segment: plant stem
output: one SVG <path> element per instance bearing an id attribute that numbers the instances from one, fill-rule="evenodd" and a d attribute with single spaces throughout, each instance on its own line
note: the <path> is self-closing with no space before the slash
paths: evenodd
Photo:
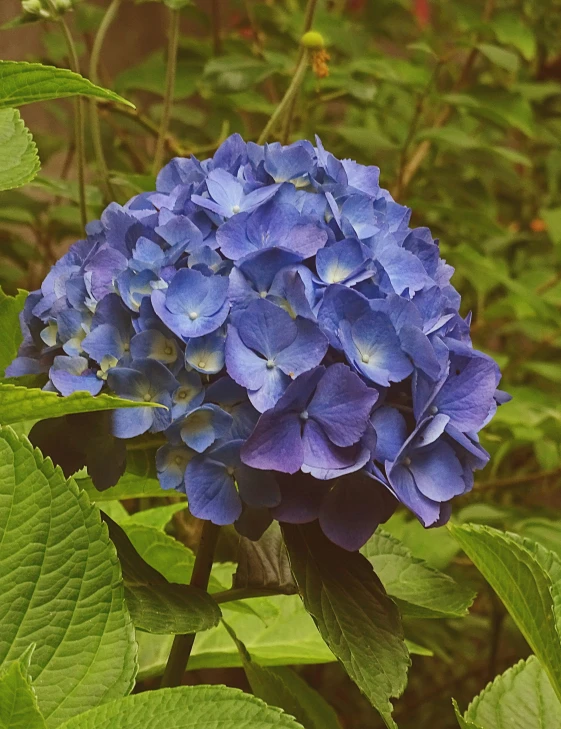
<path id="1" fill-rule="evenodd" d="M 153 173 L 157 174 L 163 164 L 164 156 L 164 152 L 171 116 L 175 86 L 177 63 L 177 57 L 180 29 L 180 10 L 170 10 L 170 15 L 168 49 L 166 80 L 165 86 L 163 110 L 153 164 Z"/>
<path id="2" fill-rule="evenodd" d="M 207 589 L 219 532 L 219 527 L 206 520 L 203 525 L 190 584 L 190 585 L 203 590 Z M 185 672 L 195 639 L 196 634 L 188 634 L 175 636 L 162 680 L 161 687 L 173 687 L 181 685 L 182 679 Z"/>
<path id="3" fill-rule="evenodd" d="M 86 169 L 85 148 L 84 109 L 82 97 L 77 97 L 74 103 L 75 109 L 75 117 L 74 121 L 75 133 L 75 141 L 78 172 L 78 182 L 81 226 L 85 228 L 87 221 L 86 192 L 85 185 L 85 167 Z M 59 21 L 61 25 L 68 49 L 70 66 L 71 70 L 76 73 L 80 73 L 80 66 L 77 51 L 69 28 L 64 18 L 60 16 Z M 56 16 L 56 9 L 53 8 L 54 12 Z"/>
<path id="4" fill-rule="evenodd" d="M 91 98 L 90 103 L 90 123 L 93 143 L 98 169 L 101 179 L 101 183 L 106 203 L 108 203 L 116 197 L 109 178 L 109 171 L 104 154 L 101 131 L 101 126 L 96 99 Z M 89 73 L 90 79 L 93 83 L 98 84 L 98 71 L 101 51 L 108 29 L 115 18 L 121 4 L 122 0 L 112 0 L 110 5 L 102 20 L 94 40 L 90 58 Z"/>
<path id="5" fill-rule="evenodd" d="M 221 55 L 222 51 L 221 26 L 221 8 L 220 6 L 221 0 L 212 0 L 211 11 L 213 46 L 213 55 L 217 56 Z"/>
<path id="6" fill-rule="evenodd" d="M 400 176 L 399 189 L 392 191 L 395 194 L 404 194 L 406 191 L 412 179 L 430 151 L 432 144 L 430 140 L 423 140 L 416 148 L 408 162 L 403 167 Z M 455 92 L 461 91 L 466 86 L 473 67 L 479 55 L 479 51 L 474 42 L 474 45 L 467 57 L 458 80 L 451 91 Z M 431 128 L 437 129 L 445 125 L 453 111 L 453 106 L 447 105 L 442 110 L 436 118 L 434 123 Z M 487 0 L 482 17 L 483 24 L 487 23 L 490 19 L 493 12 L 495 0 Z"/>
<path id="7" fill-rule="evenodd" d="M 308 51 L 304 48 L 302 53 L 292 80 L 283 98 L 278 105 L 258 139 L 257 144 L 261 145 L 265 143 L 278 122 L 289 109 L 298 92 L 305 77 L 308 64 Z"/>
<path id="8" fill-rule="evenodd" d="M 297 94 L 294 95 L 289 104 L 285 118 L 281 138 L 281 144 L 288 144 L 290 136 L 291 127 L 297 98 Z M 304 25 L 302 35 L 311 30 L 318 0 L 308 0 L 305 13 Z M 300 48 L 297 65 L 299 65 L 306 53 L 305 48 L 301 47 Z"/>

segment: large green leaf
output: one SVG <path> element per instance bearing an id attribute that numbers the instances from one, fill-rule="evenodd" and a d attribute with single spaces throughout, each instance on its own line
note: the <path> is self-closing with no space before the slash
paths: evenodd
<path id="1" fill-rule="evenodd" d="M 152 508 L 140 511 L 128 516 L 122 520 L 122 526 L 136 524 L 154 528 L 162 531 L 170 521 L 175 513 L 186 509 L 187 505 L 185 501 L 176 503 Z"/>
<path id="2" fill-rule="evenodd" d="M 221 605 L 224 618 L 244 643 L 255 661 L 262 665 L 276 666 L 327 663 L 335 661 L 335 657 L 322 640 L 312 619 L 305 610 L 299 597 L 281 595 L 253 599 L 246 602 L 252 609 L 251 613 L 237 611 L 230 602 Z M 234 667 L 242 665 L 239 653 L 222 624 L 215 628 L 197 635 L 189 664 L 189 669 L 196 670 L 203 668 Z M 171 647 L 171 638 L 142 633 L 138 635 L 139 646 L 140 678 L 161 675 Z"/>
<path id="3" fill-rule="evenodd" d="M 37 704 L 37 699 L 28 672 L 30 651 L 27 651 L 27 657 L 12 662 L 7 669 L 0 674 L 0 729 L 46 729 L 46 724 Z"/>
<path id="4" fill-rule="evenodd" d="M 33 63 L 10 61 L 0 61 L 0 109 L 8 107 L 17 107 L 33 102 L 64 98 L 79 95 L 87 96 L 121 103 L 134 108 L 133 104 L 112 91 L 100 87 L 92 83 L 78 74 L 63 68 L 58 68 L 37 63 Z"/>
<path id="5" fill-rule="evenodd" d="M 544 670 L 535 656 L 530 656 L 527 660 L 523 660 L 496 678 L 472 701 L 463 717 L 467 726 L 479 726 L 483 729 L 561 729 L 561 705 Z"/>
<path id="6" fill-rule="evenodd" d="M 77 488 L 73 481 L 69 480 L 24 439 L 19 439 L 10 428 L 1 428 L 0 434 L 0 541 L 2 548 L 0 563 L 0 663 L 7 665 L 19 658 L 33 641 L 37 644 L 31 660 L 30 669 L 39 703 L 48 725 L 52 727 L 89 707 L 123 696 L 132 688 L 136 671 L 136 648 L 131 620 L 125 605 L 120 569 L 116 554 L 97 510 Z"/>
<path id="7" fill-rule="evenodd" d="M 318 692 L 312 688 L 292 669 L 288 667 L 269 667 L 261 666 L 253 660 L 246 647 L 237 637 L 234 631 L 226 623 L 226 627 L 239 651 L 245 673 L 254 695 L 271 705 L 276 706 L 292 715 L 308 729 L 341 729 L 336 715 L 333 709 Z"/>
<path id="8" fill-rule="evenodd" d="M 516 73 L 519 66 L 519 57 L 511 51 L 496 45 L 487 43 L 480 43 L 477 47 L 480 52 L 492 63 L 512 73 Z"/>
<path id="9" fill-rule="evenodd" d="M 41 167 L 36 145 L 31 134 L 23 122 L 17 109 L 6 108 L 0 110 L 0 191 L 5 191 L 19 187 L 31 181 L 36 175 Z"/>
<path id="10" fill-rule="evenodd" d="M 138 729 L 142 727 L 153 729 L 200 729 L 204 727 L 226 729 L 303 729 L 294 719 L 276 708 L 270 707 L 260 700 L 239 690 L 221 686 L 185 686 L 172 689 L 164 689 L 137 694 L 94 709 L 74 718 L 62 725 L 59 729 Z"/>
<path id="11" fill-rule="evenodd" d="M 111 410 L 116 408 L 154 406 L 153 404 L 141 403 L 106 394 L 101 394 L 94 397 L 88 392 L 82 391 L 63 397 L 54 392 L 50 392 L 37 388 L 28 388 L 10 384 L 0 383 L 0 424 L 7 425 L 27 420 L 37 420 L 49 418 L 54 418 L 69 414 Z"/>
<path id="12" fill-rule="evenodd" d="M 177 634 L 194 633 L 212 628 L 218 624 L 221 614 L 219 607 L 205 591 L 183 584 L 172 584 L 146 562 L 142 558 L 134 548 L 124 530 L 107 516 L 103 518 L 108 523 L 110 536 L 117 550 L 122 569 L 125 589 L 125 597 L 135 625 L 139 628 L 152 633 Z"/>
<path id="13" fill-rule="evenodd" d="M 19 291 L 17 296 L 8 296 L 0 288 L 0 377 L 3 377 L 5 369 L 12 361 L 17 356 L 17 352 L 22 340 L 22 334 L 19 319 L 19 315 L 23 308 L 27 295 L 27 291 Z"/>
<path id="14" fill-rule="evenodd" d="M 403 616 L 429 618 L 460 617 L 465 615 L 474 598 L 474 594 L 471 590 L 460 585 L 447 575 L 434 569 L 422 560 L 414 558 L 404 544 L 385 531 L 378 529 L 361 551 L 371 564 L 386 590 L 397 602 Z"/>
<path id="15" fill-rule="evenodd" d="M 536 543 L 513 534 L 499 531 L 486 526 L 472 524 L 450 527 L 452 534 L 501 599 L 548 675 L 557 694 L 561 699 L 561 640 L 560 636 L 561 616 L 561 560 L 553 553 Z"/>
<path id="16" fill-rule="evenodd" d="M 272 666 L 318 664 L 334 662 L 336 658 L 323 641 L 312 619 L 303 607 L 301 599 L 297 596 L 278 595 L 273 597 L 262 597 L 245 601 L 241 604 L 251 609 L 241 612 L 237 606 L 241 603 L 220 603 L 224 618 L 244 643 L 255 661 L 262 666 Z M 242 665 L 238 651 L 222 624 L 215 628 L 197 635 L 189 664 L 190 669 L 237 667 Z M 139 633 L 137 637 L 139 644 L 140 678 L 162 675 L 172 643 L 172 637 Z M 430 652 L 408 643 L 411 652 L 426 655 Z"/>
<path id="17" fill-rule="evenodd" d="M 409 657 L 397 608 L 387 595 L 368 561 L 360 553 L 349 553 L 330 542 L 322 533 L 317 522 L 305 526 L 284 525 L 283 530 L 292 569 L 306 608 L 314 619 L 325 642 L 341 662 L 348 674 L 383 717 L 388 727 L 396 727 L 391 716 L 392 706 L 389 698 L 399 696 L 405 688 Z"/>
<path id="18" fill-rule="evenodd" d="M 408 518 L 404 511 L 397 511 L 384 525 L 384 531 L 389 533 L 403 543 L 413 556 L 423 560 L 430 566 L 440 570 L 445 569 L 452 561 L 459 551 L 459 547 L 446 528 L 425 529 L 416 518 Z"/>

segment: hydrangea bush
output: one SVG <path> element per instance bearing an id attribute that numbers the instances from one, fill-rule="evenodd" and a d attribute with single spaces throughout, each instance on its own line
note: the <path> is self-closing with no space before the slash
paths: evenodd
<path id="1" fill-rule="evenodd" d="M 159 172 L 156 192 L 139 194 L 123 206 L 112 203 L 52 269 L 39 290 L 29 295 L 22 317 L 25 339 L 8 375 L 48 373 L 48 388 L 66 396 L 77 391 L 112 392 L 122 397 L 164 406 L 115 410 L 112 431 L 119 440 L 158 433 L 157 470 L 162 488 L 186 492 L 192 514 L 220 525 L 235 523 L 242 533 L 257 537 L 273 518 L 293 524 L 318 520 L 329 539 L 350 551 L 360 547 L 401 501 L 427 528 L 447 522 L 452 498 L 471 490 L 474 470 L 484 466 L 489 457 L 476 436 L 506 396 L 497 389 L 501 375 L 495 361 L 470 345 L 470 318 L 459 315 L 460 297 L 450 281 L 453 270 L 442 258 L 428 228 L 410 228 L 410 212 L 379 185 L 379 168 L 334 158 L 319 141 L 259 146 L 233 134 L 210 159 L 175 158 Z"/>

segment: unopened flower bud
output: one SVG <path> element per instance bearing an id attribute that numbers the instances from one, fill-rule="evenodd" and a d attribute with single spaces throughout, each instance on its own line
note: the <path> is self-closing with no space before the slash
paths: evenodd
<path id="1" fill-rule="evenodd" d="M 310 50 L 321 50 L 325 48 L 325 42 L 323 36 L 319 32 L 315 31 L 309 31 L 303 35 L 300 42 L 302 46 Z"/>
<path id="2" fill-rule="evenodd" d="M 26 14 L 48 18 L 50 14 L 47 8 L 43 4 L 40 0 L 22 0 L 22 9 Z"/>

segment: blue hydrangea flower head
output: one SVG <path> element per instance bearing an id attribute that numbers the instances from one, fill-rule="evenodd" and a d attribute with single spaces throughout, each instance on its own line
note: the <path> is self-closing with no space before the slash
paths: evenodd
<path id="1" fill-rule="evenodd" d="M 112 203 L 47 275 L 40 289 L 30 294 L 22 314 L 23 344 L 7 375 L 44 374 L 47 388 L 65 396 L 84 389 L 94 396 L 103 391 L 155 407 L 116 410 L 112 416 L 112 435 L 123 440 L 140 437 L 150 447 L 157 443 L 156 467 L 162 487 L 186 493 L 192 514 L 255 536 L 272 520 L 300 523 L 317 519 L 327 537 L 350 551 L 359 548 L 401 502 L 427 527 L 441 525 L 449 518 L 452 499 L 472 488 L 474 471 L 485 466 L 489 457 L 478 441 L 478 433 L 508 396 L 497 389 L 501 376 L 495 361 L 471 346 L 469 317 L 460 315 L 460 296 L 450 282 L 453 270 L 443 259 L 429 229 L 410 227 L 410 211 L 379 186 L 379 168 L 339 159 L 324 149 L 321 140 L 259 146 L 236 135 L 229 137 L 209 160 L 175 158 L 158 174 L 155 191 L 139 194 L 123 206 Z"/>

